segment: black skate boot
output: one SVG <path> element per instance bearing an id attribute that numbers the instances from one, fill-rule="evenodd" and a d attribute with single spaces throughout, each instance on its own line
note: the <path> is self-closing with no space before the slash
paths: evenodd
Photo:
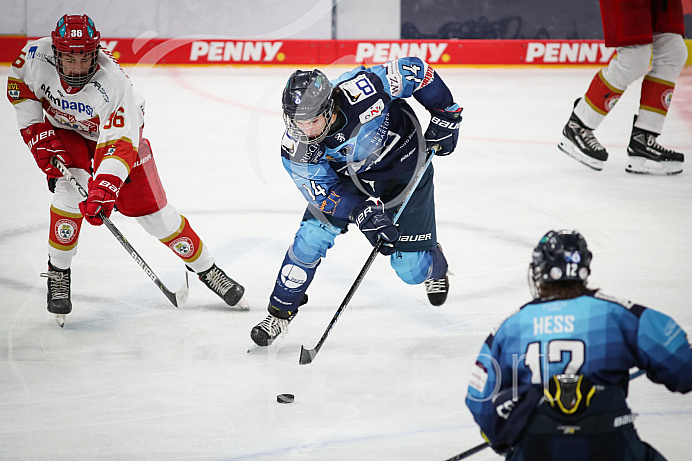
<path id="1" fill-rule="evenodd" d="M 48 289 L 47 298 L 47 310 L 51 313 L 56 314 L 58 323 L 62 328 L 64 324 L 65 315 L 70 313 L 72 309 L 71 298 L 71 269 L 62 270 L 54 267 L 49 260 L 48 265 L 48 272 L 40 274 L 43 277 L 48 277 L 47 284 Z"/>
<path id="2" fill-rule="evenodd" d="M 578 161 L 591 168 L 598 171 L 602 170 L 603 164 L 608 159 L 608 153 L 595 137 L 593 133 L 593 130 L 584 125 L 582 121 L 577 117 L 573 111 L 567 123 L 563 129 L 563 139 L 558 145 L 559 149 Z M 575 101 L 576 106 L 579 100 Z"/>
<path id="3" fill-rule="evenodd" d="M 439 279 L 427 279 L 424 283 L 429 302 L 434 306 L 438 307 L 444 304 L 447 298 L 449 289 L 449 279 L 447 275 L 443 278 Z"/>
<path id="4" fill-rule="evenodd" d="M 211 268 L 203 272 L 197 274 L 200 280 L 210 289 L 220 297 L 230 306 L 237 306 L 245 310 L 250 309 L 243 296 L 245 290 L 244 287 L 229 277 L 224 271 L 213 264 Z"/>
<path id="5" fill-rule="evenodd" d="M 270 305 L 268 307 L 269 315 L 252 329 L 250 335 L 252 340 L 257 346 L 264 347 L 271 345 L 279 336 L 283 336 L 288 330 L 288 325 L 296 315 L 298 311 L 281 311 Z"/>
<path id="6" fill-rule="evenodd" d="M 627 150 L 629 162 L 625 170 L 630 173 L 658 175 L 673 175 L 681 173 L 684 160 L 684 154 L 665 148 L 656 142 L 658 134 L 639 128 L 633 126 L 630 142 Z"/>
<path id="7" fill-rule="evenodd" d="M 285 335 L 288 330 L 288 325 L 298 313 L 298 310 L 290 311 L 282 311 L 269 304 L 268 309 L 269 315 L 252 329 L 250 334 L 251 338 L 256 345 L 260 347 L 265 347 L 270 345 L 280 336 Z M 299 305 L 302 306 L 308 302 L 308 297 L 305 293 Z"/>

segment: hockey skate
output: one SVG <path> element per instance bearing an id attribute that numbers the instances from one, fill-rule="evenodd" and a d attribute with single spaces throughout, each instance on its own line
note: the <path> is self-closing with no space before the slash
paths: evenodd
<path id="1" fill-rule="evenodd" d="M 47 297 L 47 310 L 51 313 L 56 314 L 56 320 L 62 328 L 65 322 L 65 316 L 70 313 L 72 309 L 71 298 L 71 269 L 62 270 L 54 267 L 49 260 L 48 265 L 48 272 L 39 274 L 43 277 L 46 277 L 48 290 Z"/>
<path id="2" fill-rule="evenodd" d="M 673 175 L 681 173 L 684 160 L 684 154 L 665 148 L 656 142 L 658 134 L 635 127 L 633 127 L 631 138 L 627 151 L 629 160 L 626 169 L 628 173 L 659 175 Z"/>
<path id="3" fill-rule="evenodd" d="M 595 137 L 592 129 L 586 127 L 578 117 L 572 112 L 569 120 L 563 129 L 563 139 L 558 145 L 559 149 L 588 167 L 598 171 L 602 170 L 603 164 L 608 159 L 608 153 Z"/>
<path id="4" fill-rule="evenodd" d="M 277 338 L 286 334 L 288 330 L 289 323 L 294 319 L 298 311 L 281 311 L 270 305 L 268 307 L 269 313 L 266 318 L 254 327 L 252 329 L 250 334 L 251 338 L 256 345 L 260 347 L 265 347 L 271 345 Z"/>
<path id="5" fill-rule="evenodd" d="M 438 307 L 444 304 L 447 298 L 449 289 L 449 278 L 446 274 L 445 277 L 440 279 L 429 279 L 424 282 L 426 293 L 430 303 L 434 306 Z"/>
<path id="6" fill-rule="evenodd" d="M 213 264 L 211 268 L 203 272 L 197 274 L 200 280 L 211 290 L 224 300 L 230 306 L 236 306 L 241 309 L 245 310 L 249 310 L 249 306 L 243 297 L 244 291 L 244 287 L 229 277 L 224 271 Z"/>

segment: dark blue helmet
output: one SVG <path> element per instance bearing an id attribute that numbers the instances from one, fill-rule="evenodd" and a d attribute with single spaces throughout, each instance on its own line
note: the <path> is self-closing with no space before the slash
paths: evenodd
<path id="1" fill-rule="evenodd" d="M 539 284 L 572 281 L 585 282 L 590 273 L 590 264 L 592 256 L 582 235 L 576 231 L 549 231 L 539 242 L 533 251 L 531 263 L 529 267 L 529 279 L 533 283 L 532 292 Z"/>
<path id="2" fill-rule="evenodd" d="M 282 105 L 284 122 L 291 137 L 301 142 L 312 144 L 320 143 L 328 133 L 334 108 L 334 101 L 332 97 L 332 91 L 333 87 L 326 75 L 317 69 L 310 71 L 297 70 L 290 76 L 282 95 Z M 308 122 L 320 116 L 324 115 L 324 125 L 316 135 L 308 136 L 296 125 L 295 121 Z"/>

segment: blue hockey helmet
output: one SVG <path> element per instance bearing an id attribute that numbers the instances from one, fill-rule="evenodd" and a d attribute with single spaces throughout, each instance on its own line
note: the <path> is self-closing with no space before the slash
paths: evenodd
<path id="1" fill-rule="evenodd" d="M 565 282 L 569 281 L 585 283 L 590 273 L 590 264 L 592 257 L 585 240 L 579 232 L 566 230 L 556 231 L 551 230 L 543 236 L 533 251 L 532 260 L 529 266 L 529 278 L 533 285 L 532 293 L 537 285 L 548 283 Z"/>
<path id="2" fill-rule="evenodd" d="M 334 107 L 334 100 L 332 96 L 333 86 L 325 74 L 317 69 L 310 71 L 297 70 L 289 78 L 282 95 L 282 105 L 284 122 L 289 133 L 296 140 L 309 144 L 316 144 L 324 140 L 329 130 Z M 309 122 L 316 119 L 324 114 L 324 119 L 318 120 L 321 124 L 317 132 L 307 135 L 295 122 Z"/>

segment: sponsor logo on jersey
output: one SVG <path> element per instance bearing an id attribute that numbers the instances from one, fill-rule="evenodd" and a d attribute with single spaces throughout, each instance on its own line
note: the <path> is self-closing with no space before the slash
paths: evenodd
<path id="1" fill-rule="evenodd" d="M 529 42 L 527 48 L 525 59 L 527 63 L 586 63 L 607 63 L 615 51 L 615 48 L 607 48 L 604 43 L 585 43 L 553 42 L 549 43 Z"/>
<path id="2" fill-rule="evenodd" d="M 469 382 L 469 386 L 479 392 L 483 393 L 488 377 L 488 370 L 481 362 L 477 361 L 471 371 L 471 376 Z"/>
<path id="3" fill-rule="evenodd" d="M 27 59 L 31 59 L 35 58 L 37 49 L 38 49 L 38 46 L 34 46 L 30 47 L 26 55 Z"/>
<path id="4" fill-rule="evenodd" d="M 90 117 L 94 116 L 94 111 L 93 107 L 82 102 L 70 101 L 53 96 L 50 86 L 43 84 L 40 89 L 45 94 L 45 98 L 49 100 L 54 108 L 64 111 L 68 110 L 71 111 L 75 111 L 80 114 L 84 113 Z"/>
<path id="5" fill-rule="evenodd" d="M 402 77 L 399 71 L 398 66 L 396 62 L 389 62 L 383 65 L 385 67 L 387 79 L 390 89 L 390 94 L 396 97 L 400 96 L 403 90 L 403 86 Z"/>
<path id="6" fill-rule="evenodd" d="M 192 41 L 189 61 L 198 61 L 203 59 L 209 62 L 258 62 L 262 61 L 267 62 L 274 60 L 282 46 L 284 42 L 264 42 L 260 41 L 256 42 L 244 41 Z"/>
<path id="7" fill-rule="evenodd" d="M 365 74 L 360 74 L 355 78 L 339 85 L 351 105 L 353 105 L 377 93 L 374 86 Z"/>
<path id="8" fill-rule="evenodd" d="M 169 244 L 169 248 L 177 254 L 184 259 L 190 258 L 194 253 L 194 247 L 193 243 L 190 238 L 186 237 L 181 237 L 176 239 Z"/>
<path id="9" fill-rule="evenodd" d="M 419 43 L 410 42 L 402 43 L 393 42 L 387 43 L 381 43 L 361 42 L 357 44 L 355 62 L 361 63 L 368 59 L 375 63 L 383 63 L 406 57 L 417 57 L 426 62 L 431 63 L 439 62 L 448 44 L 435 42 Z"/>
<path id="10" fill-rule="evenodd" d="M 402 235 L 399 239 L 400 242 L 415 242 L 431 240 L 432 237 L 430 232 L 426 234 L 410 235 Z"/>
<path id="11" fill-rule="evenodd" d="M 61 244 L 65 245 L 69 244 L 73 242 L 77 233 L 78 227 L 74 220 L 68 219 L 61 219 L 56 222 L 55 229 L 55 235 L 57 239 Z"/>
<path id="12" fill-rule="evenodd" d="M 364 124 L 381 115 L 382 115 L 385 106 L 381 98 L 371 106 L 364 112 L 359 115 L 360 124 Z"/>

